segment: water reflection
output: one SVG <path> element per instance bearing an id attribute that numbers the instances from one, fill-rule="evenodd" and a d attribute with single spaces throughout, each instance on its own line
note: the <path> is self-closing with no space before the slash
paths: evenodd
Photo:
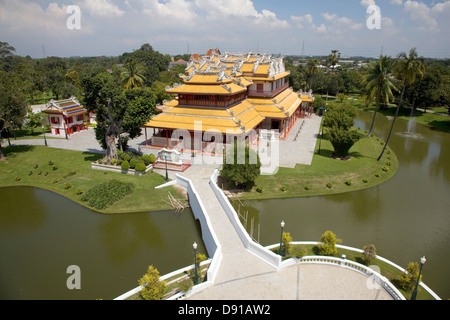
<path id="1" fill-rule="evenodd" d="M 40 199 L 38 194 L 35 193 L 33 189 L 9 188 L 4 188 L 0 194 L 0 232 L 5 233 L 18 234 L 40 229 L 47 219 L 45 202 Z M 17 193 L 20 189 L 20 199 L 22 200 L 17 201 Z M 20 212 L 23 214 L 19 214 L 18 205 L 21 207 Z M 22 201 L 25 199 L 32 199 L 32 201 Z"/>
<path id="2" fill-rule="evenodd" d="M 16 187 L 18 188 L 0 188 L 0 202 L 2 206 L 0 214 L 0 299 L 112 299 L 137 286 L 137 280 L 146 272 L 149 265 L 154 265 L 162 275 L 193 263 L 192 243 L 197 241 L 199 253 L 207 253 L 201 238 L 200 226 L 189 209 L 185 209 L 181 214 L 167 211 L 113 215 L 98 214 L 54 193 L 40 189 Z M 68 290 L 66 286 L 67 277 L 66 270 L 69 265 L 78 265 L 81 270 L 81 290 Z"/>
<path id="3" fill-rule="evenodd" d="M 331 230 L 348 245 L 359 248 L 370 243 L 375 244 L 378 253 L 404 267 L 411 261 L 418 261 L 424 254 L 427 258 L 427 264 L 424 269 L 423 279 L 442 299 L 450 298 L 450 276 L 448 272 L 450 261 L 448 254 L 450 247 L 450 160 L 450 135 L 432 130 L 417 123 L 408 134 L 408 121 L 398 119 L 390 143 L 399 160 L 399 169 L 393 178 L 377 187 L 357 192 L 338 195 L 280 200 L 248 201 L 243 202 L 261 226 L 261 243 L 267 245 L 279 242 L 280 232 L 279 224 L 283 219 L 286 223 L 285 230 L 291 233 L 293 239 L 303 241 L 319 241 L 323 232 Z M 384 141 L 389 131 L 392 120 L 378 114 L 373 133 Z M 355 125 L 365 130 L 370 126 L 373 115 L 360 111 Z"/>

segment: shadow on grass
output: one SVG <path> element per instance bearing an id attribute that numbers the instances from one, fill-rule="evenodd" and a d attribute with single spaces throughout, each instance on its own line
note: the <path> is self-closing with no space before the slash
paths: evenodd
<path id="1" fill-rule="evenodd" d="M 104 158 L 104 156 L 103 154 L 95 153 L 84 152 L 82 153 L 85 157 L 84 160 L 87 161 L 91 162 L 95 162 L 99 160 L 100 159 Z"/>
<path id="2" fill-rule="evenodd" d="M 20 145 L 18 146 L 7 146 L 2 148 L 3 152 L 3 153 L 7 159 L 13 159 L 19 153 L 31 152 L 32 151 L 35 149 L 35 146 L 27 145 Z"/>
<path id="3" fill-rule="evenodd" d="M 429 122 L 429 124 L 432 128 L 434 130 L 448 132 L 450 132 L 450 119 L 446 120 L 444 120 L 440 121 L 436 120 Z"/>

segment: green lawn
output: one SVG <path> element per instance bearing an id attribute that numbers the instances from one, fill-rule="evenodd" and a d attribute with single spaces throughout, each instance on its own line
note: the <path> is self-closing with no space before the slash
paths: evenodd
<path id="1" fill-rule="evenodd" d="M 280 168 L 276 175 L 258 177 L 253 188 L 236 194 L 241 199 L 258 199 L 281 198 L 324 195 L 350 192 L 373 187 L 384 182 L 393 177 L 398 167 L 397 157 L 389 147 L 378 163 L 377 159 L 383 147 L 383 142 L 376 137 L 362 138 L 350 150 L 351 160 L 341 160 L 330 158 L 333 150 L 331 143 L 325 139 L 317 141 L 315 154 L 311 165 L 298 165 L 294 168 Z M 258 186 L 264 190 L 260 193 L 255 190 Z M 282 186 L 286 187 L 285 191 L 280 190 Z M 321 149 L 319 155 L 319 144 Z"/>
<path id="2" fill-rule="evenodd" d="M 135 186 L 134 192 L 100 212 L 107 213 L 140 212 L 167 209 L 171 209 L 164 200 L 168 201 L 168 194 L 169 190 L 177 199 L 186 199 L 175 188 L 169 187 L 158 190 L 153 187 L 166 183 L 164 177 L 156 173 L 148 173 L 142 176 L 134 176 L 91 169 L 91 162 L 101 159 L 103 155 L 90 153 L 58 149 L 41 146 L 14 146 L 2 148 L 8 160 L 0 163 L 0 187 L 19 186 L 31 186 L 53 191 L 81 204 L 87 206 L 81 199 L 82 195 L 76 193 L 78 189 L 86 191 L 98 184 L 114 179 L 126 182 L 132 182 Z M 68 176 L 69 171 L 75 171 L 75 174 Z M 49 161 L 53 161 L 54 165 L 49 165 Z M 71 188 L 65 189 L 69 184 Z"/>

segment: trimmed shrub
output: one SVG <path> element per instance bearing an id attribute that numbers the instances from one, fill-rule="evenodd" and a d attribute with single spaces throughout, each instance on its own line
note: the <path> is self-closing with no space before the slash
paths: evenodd
<path id="1" fill-rule="evenodd" d="M 384 172 L 390 171 L 388 170 L 391 168 L 388 167 L 383 166 L 382 169 Z"/>
<path id="2" fill-rule="evenodd" d="M 303 245 L 295 244 L 291 246 L 288 253 L 291 257 L 299 258 L 304 257 L 307 251 L 306 249 Z"/>
<path id="3" fill-rule="evenodd" d="M 291 246 L 292 238 L 289 232 L 283 232 L 282 237 L 283 248 L 282 253 L 283 251 L 283 256 L 289 253 Z"/>
<path id="4" fill-rule="evenodd" d="M 146 169 L 146 165 L 143 163 L 138 163 L 135 168 L 136 171 L 140 172 L 144 172 Z"/>
<path id="5" fill-rule="evenodd" d="M 53 182 L 51 183 L 56 184 L 60 182 L 60 179 L 56 178 L 51 181 Z"/>
<path id="6" fill-rule="evenodd" d="M 306 185 L 305 188 L 306 191 L 310 191 L 312 189 L 311 185 Z"/>
<path id="7" fill-rule="evenodd" d="M 280 189 L 282 192 L 286 192 L 287 191 L 287 187 L 284 185 L 283 184 L 280 188 Z"/>
<path id="8" fill-rule="evenodd" d="M 369 181 L 369 179 L 368 178 L 364 178 L 361 180 L 365 183 L 368 183 Z"/>
<path id="9" fill-rule="evenodd" d="M 21 181 L 22 178 L 20 176 L 16 176 L 15 179 L 15 181 Z"/>
<path id="10" fill-rule="evenodd" d="M 366 265 L 370 265 L 372 261 L 376 258 L 376 249 L 374 245 L 372 244 L 362 247 L 364 251 L 361 253 L 361 257 L 363 261 Z"/>
<path id="11" fill-rule="evenodd" d="M 64 186 L 64 189 L 68 190 L 66 189 L 70 189 L 74 186 L 72 184 L 68 183 L 67 182 Z"/>
<path id="12" fill-rule="evenodd" d="M 126 160 L 125 159 L 121 165 L 121 167 L 122 169 L 127 171 L 128 169 L 129 171 L 130 166 L 129 162 Z"/>
<path id="13" fill-rule="evenodd" d="M 153 164 L 156 160 L 156 158 L 154 154 L 150 154 L 149 157 L 150 163 Z"/>
<path id="14" fill-rule="evenodd" d="M 158 270 L 152 266 L 149 266 L 147 273 L 138 281 L 139 285 L 143 287 L 140 293 L 141 297 L 146 300 L 161 300 L 164 295 L 166 291 L 166 282 L 159 279 L 160 277 Z"/>
<path id="15" fill-rule="evenodd" d="M 149 156 L 144 154 L 141 158 L 144 162 L 147 167 L 150 163 L 150 158 Z"/>
<path id="16" fill-rule="evenodd" d="M 263 191 L 263 187 L 259 186 L 258 187 L 257 185 L 256 190 L 258 193 L 263 193 L 264 189 Z"/>
<path id="17" fill-rule="evenodd" d="M 336 243 L 341 242 L 341 240 L 336 238 L 336 236 L 333 232 L 329 231 L 327 231 L 322 235 L 321 240 L 322 244 L 318 245 L 318 251 L 320 255 L 333 256 L 337 254 L 337 252 Z"/>
<path id="18" fill-rule="evenodd" d="M 348 180 L 344 182 L 346 183 L 345 184 L 348 186 L 349 186 L 353 183 L 349 180 Z"/>
<path id="19" fill-rule="evenodd" d="M 329 183 L 326 184 L 326 187 L 331 189 L 333 185 L 330 181 Z"/>
<path id="20" fill-rule="evenodd" d="M 76 191 L 77 196 L 78 195 L 82 195 L 84 193 L 82 189 L 80 188 L 79 187 Z"/>
<path id="21" fill-rule="evenodd" d="M 131 169 L 135 169 L 136 166 L 138 162 L 138 159 L 134 158 L 132 158 L 129 163 L 130 163 L 130 167 Z"/>

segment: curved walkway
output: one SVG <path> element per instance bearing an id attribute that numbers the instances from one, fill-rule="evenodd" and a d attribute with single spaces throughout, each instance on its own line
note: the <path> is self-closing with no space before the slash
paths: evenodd
<path id="1" fill-rule="evenodd" d="M 299 264 L 282 268 L 278 270 L 261 259 L 246 249 L 243 244 L 217 199 L 208 182 L 215 169 L 213 166 L 193 166 L 181 175 L 191 180 L 207 211 L 213 228 L 221 244 L 223 256 L 214 285 L 188 297 L 188 300 L 301 300 L 329 300 L 333 299 L 348 300 L 392 300 L 391 295 L 384 289 L 372 289 L 367 285 L 368 277 L 357 271 L 338 266 L 315 264 Z"/>

